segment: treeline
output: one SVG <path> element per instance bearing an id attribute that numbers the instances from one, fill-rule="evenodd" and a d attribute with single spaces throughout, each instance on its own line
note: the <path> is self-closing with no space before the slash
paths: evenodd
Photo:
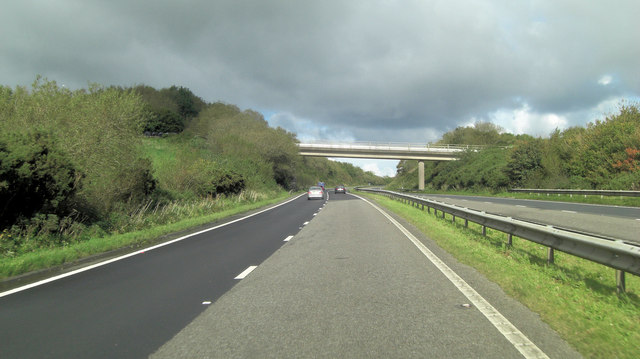
<path id="1" fill-rule="evenodd" d="M 379 183 L 381 179 L 356 167 L 323 159 L 302 158 L 297 154 L 296 135 L 279 128 L 271 128 L 259 113 L 223 103 L 207 103 L 186 88 L 174 86 L 159 90 L 143 85 L 130 88 L 91 86 L 87 89 L 72 91 L 39 77 L 30 88 L 0 86 L 0 251 L 3 256 L 11 256 L 43 246 L 56 246 L 124 230 L 132 230 L 159 223 L 138 218 L 143 208 L 155 208 L 154 213 L 164 206 L 186 206 L 204 199 L 222 196 L 257 197 L 256 193 L 274 194 L 283 190 L 296 190 L 320 181 L 351 184 Z M 242 196 L 250 190 L 253 196 Z"/>
<path id="2" fill-rule="evenodd" d="M 556 130 L 547 138 L 537 138 L 527 135 L 515 135 L 503 132 L 501 128 L 490 123 L 477 123 L 471 127 L 460 127 L 443 135 L 439 143 L 479 145 L 487 145 L 486 149 L 476 152 L 470 151 L 464 154 L 459 161 L 425 163 L 425 180 L 427 188 L 439 190 L 484 190 L 499 191 L 517 187 L 536 188 L 640 190 L 640 111 L 637 105 L 621 104 L 618 113 L 610 115 L 604 119 L 590 123 L 585 127 L 572 127 L 562 131 Z M 403 161 L 398 165 L 399 173 L 391 186 L 397 188 L 417 188 L 417 161 Z"/>

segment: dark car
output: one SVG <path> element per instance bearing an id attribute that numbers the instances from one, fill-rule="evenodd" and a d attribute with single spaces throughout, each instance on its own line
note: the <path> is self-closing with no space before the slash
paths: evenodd
<path id="1" fill-rule="evenodd" d="M 346 188 L 344 186 L 340 185 L 341 186 L 336 186 L 334 191 L 335 193 L 336 194 L 340 193 L 345 194 L 346 192 Z"/>

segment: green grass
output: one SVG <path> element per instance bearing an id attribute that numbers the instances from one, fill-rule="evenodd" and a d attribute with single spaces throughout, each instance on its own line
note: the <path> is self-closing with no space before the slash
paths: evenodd
<path id="1" fill-rule="evenodd" d="M 476 268 L 488 278 L 502 287 L 505 292 L 536 312 L 570 344 L 583 355 L 590 358 L 640 358 L 640 277 L 626 274 L 627 292 L 618 296 L 616 292 L 615 270 L 580 258 L 556 251 L 554 264 L 547 264 L 547 249 L 538 244 L 514 237 L 512 246 L 507 246 L 507 234 L 489 229 L 486 237 L 481 235 L 481 226 L 470 223 L 467 229 L 462 220 L 454 225 L 450 216 L 443 219 L 405 204 L 378 195 L 364 194 L 384 207 L 403 217 L 461 262 Z"/>
<path id="2" fill-rule="evenodd" d="M 225 218 L 252 210 L 281 201 L 290 195 L 286 192 L 279 192 L 266 199 L 262 199 L 247 203 L 241 199 L 233 197 L 227 200 L 222 210 L 217 210 L 210 213 L 187 218 L 163 225 L 154 225 L 142 230 L 96 238 L 62 247 L 41 249 L 11 258 L 0 258 L 0 279 L 6 278 L 37 270 L 63 265 L 85 257 L 106 252 L 120 248 L 133 246 L 140 247 L 154 243 L 160 237 L 172 233 L 185 230 L 221 220 Z M 151 216 L 141 216 L 141 220 L 148 220 Z M 176 206 L 177 210 L 184 211 L 184 206 Z M 192 208 L 187 208 L 187 211 L 196 211 Z"/>

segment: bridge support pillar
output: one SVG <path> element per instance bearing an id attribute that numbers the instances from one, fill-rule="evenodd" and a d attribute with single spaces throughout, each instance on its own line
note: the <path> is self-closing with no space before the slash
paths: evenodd
<path id="1" fill-rule="evenodd" d="M 425 187 L 424 170 L 424 161 L 418 161 L 418 172 L 419 180 L 418 187 L 420 191 L 423 191 Z"/>

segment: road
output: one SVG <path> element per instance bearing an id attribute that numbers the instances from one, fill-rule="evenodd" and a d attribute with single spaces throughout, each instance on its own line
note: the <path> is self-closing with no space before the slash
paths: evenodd
<path id="1" fill-rule="evenodd" d="M 286 238 L 297 233 L 304 223 L 311 220 L 325 201 L 307 201 L 305 197 L 244 220 L 187 238 L 180 241 L 71 276 L 13 294 L 0 297 L 0 358 L 145 358 L 200 314 L 207 306 L 202 302 L 213 302 L 237 283 L 236 276 L 252 265 L 258 265 L 284 244 Z"/>
<path id="2" fill-rule="evenodd" d="M 417 196 L 463 207 L 535 222 L 553 225 L 559 227 L 640 244 L 640 208 L 634 207 L 609 206 L 551 201 L 515 199 L 506 198 L 447 195 L 427 194 L 417 194 Z"/>
<path id="3" fill-rule="evenodd" d="M 511 298 L 473 269 L 458 263 L 449 255 L 401 220 L 384 214 L 369 203 L 352 195 L 331 195 L 329 201 L 308 201 L 302 197 L 264 213 L 99 267 L 9 295 L 0 294 L 0 358 L 135 358 L 222 357 L 429 357 L 464 358 L 581 357 L 533 313 Z M 254 269 L 242 279 L 234 279 L 248 268 Z"/>
<path id="4" fill-rule="evenodd" d="M 383 214 L 369 203 L 352 196 L 334 195 L 317 217 L 290 241 L 171 340 L 153 354 L 151 358 L 246 358 L 250 357 L 281 358 L 371 358 L 509 358 L 580 357 L 533 313 L 505 295 L 499 288 L 472 269 L 460 264 L 430 241 L 405 224 L 403 231 L 394 224 L 400 220 Z M 420 243 L 432 257 L 427 257 L 415 243 Z M 404 231 L 415 237 L 411 240 Z"/>

